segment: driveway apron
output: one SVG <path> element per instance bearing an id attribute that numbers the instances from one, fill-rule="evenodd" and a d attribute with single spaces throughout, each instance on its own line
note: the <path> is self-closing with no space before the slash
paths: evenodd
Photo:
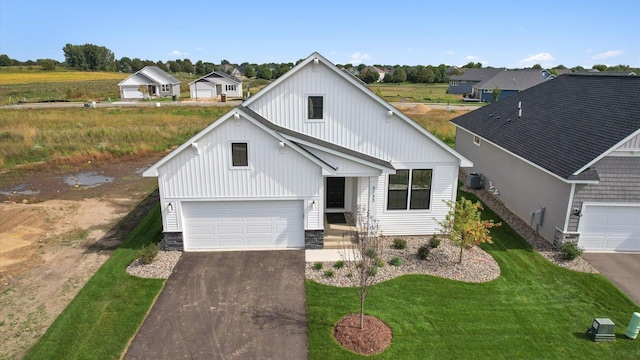
<path id="1" fill-rule="evenodd" d="M 304 251 L 300 250 L 184 253 L 126 353 L 123 359 L 307 359 L 307 334 L 304 273 Z"/>
<path id="2" fill-rule="evenodd" d="M 605 276 L 634 301 L 640 305 L 640 254 L 636 253 L 583 253 L 582 257 L 601 272 L 601 274 Z"/>

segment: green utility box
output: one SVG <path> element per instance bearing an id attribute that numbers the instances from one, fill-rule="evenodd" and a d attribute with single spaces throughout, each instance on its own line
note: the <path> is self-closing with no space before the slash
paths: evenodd
<path id="1" fill-rule="evenodd" d="M 595 342 L 606 341 L 615 341 L 614 327 L 615 325 L 610 319 L 606 318 L 595 318 L 590 328 L 586 332 L 589 337 Z"/>
<path id="2" fill-rule="evenodd" d="M 626 336 L 631 339 L 636 339 L 637 336 L 640 331 L 640 313 L 638 312 L 634 312 L 631 319 L 626 332 Z"/>

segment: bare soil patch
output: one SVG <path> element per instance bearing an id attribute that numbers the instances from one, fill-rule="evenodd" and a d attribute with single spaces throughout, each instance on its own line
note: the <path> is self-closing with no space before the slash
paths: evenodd
<path id="1" fill-rule="evenodd" d="M 392 342 L 392 331 L 386 324 L 376 317 L 365 315 L 363 329 L 360 329 L 360 318 L 359 314 L 352 314 L 344 317 L 336 324 L 333 334 L 335 339 L 345 348 L 356 353 L 366 355 L 371 355 L 378 354 L 385 350 Z"/>
<path id="2" fill-rule="evenodd" d="M 155 178 L 142 178 L 141 171 L 159 159 L 159 154 L 142 158 L 132 158 L 117 162 L 89 162 L 73 165 L 43 165 L 0 173 L 0 350 L 1 358 L 15 359 L 22 358 L 26 352 L 42 335 L 53 321 L 129 233 L 157 202 L 157 194 L 149 196 L 157 186 Z M 90 172 L 109 178 L 108 182 L 87 185 L 75 183 L 70 185 L 64 181 L 69 175 Z"/>

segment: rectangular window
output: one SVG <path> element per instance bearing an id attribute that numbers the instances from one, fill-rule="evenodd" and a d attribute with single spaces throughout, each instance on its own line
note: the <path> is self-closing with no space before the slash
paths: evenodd
<path id="1" fill-rule="evenodd" d="M 412 171 L 411 184 L 410 209 L 429 209 L 430 205 L 430 196 L 431 186 L 432 170 L 428 169 L 419 170 L 415 169 Z"/>
<path id="2" fill-rule="evenodd" d="M 473 139 L 473 143 L 478 146 L 480 146 L 481 140 L 482 139 L 478 136 L 476 136 L 474 135 Z"/>
<path id="3" fill-rule="evenodd" d="M 161 87 L 161 91 L 164 92 L 169 92 L 169 85 L 165 84 L 162 84 Z"/>
<path id="4" fill-rule="evenodd" d="M 232 165 L 235 167 L 248 167 L 248 158 L 247 143 L 232 143 Z"/>
<path id="5" fill-rule="evenodd" d="M 323 119 L 323 96 L 308 96 L 308 119 Z"/>
<path id="6" fill-rule="evenodd" d="M 387 210 L 409 210 L 430 209 L 430 201 L 432 177 L 432 169 L 414 169 L 412 170 L 397 170 L 395 174 L 389 175 L 388 191 L 387 198 Z"/>
<path id="7" fill-rule="evenodd" d="M 450 82 L 450 86 L 457 86 L 459 85 L 459 81 L 457 80 L 451 80 Z"/>
<path id="8" fill-rule="evenodd" d="M 396 174 L 390 174 L 389 177 L 388 196 L 388 200 L 387 209 L 389 210 L 406 209 L 407 207 L 408 192 L 409 176 L 409 170 L 397 170 Z"/>
<path id="9" fill-rule="evenodd" d="M 229 84 L 225 85 L 225 91 L 235 91 L 236 89 L 236 85 L 234 84 Z"/>

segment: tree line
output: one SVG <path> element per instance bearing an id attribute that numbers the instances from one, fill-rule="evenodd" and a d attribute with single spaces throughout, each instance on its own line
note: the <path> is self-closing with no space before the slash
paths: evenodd
<path id="1" fill-rule="evenodd" d="M 188 73 L 198 75 L 205 75 L 215 70 L 231 73 L 230 69 L 237 68 L 245 77 L 272 80 L 278 78 L 294 66 L 292 62 L 284 63 L 251 64 L 247 62 L 240 64 L 233 64 L 223 59 L 219 65 L 199 60 L 194 63 L 189 58 L 170 60 L 165 62 L 145 59 L 124 57 L 116 59 L 113 52 L 105 47 L 92 44 L 75 45 L 67 43 L 62 49 L 66 60 L 62 63 L 52 59 L 39 59 L 35 61 L 29 60 L 22 62 L 11 58 L 5 54 L 0 54 L 0 66 L 40 66 L 43 71 L 53 71 L 57 67 L 66 67 L 86 71 L 112 71 L 128 73 L 133 73 L 147 66 L 156 66 L 165 71 L 172 73 Z M 404 65 L 378 65 L 368 66 L 364 64 L 354 65 L 350 64 L 336 65 L 357 77 L 367 84 L 379 81 L 387 83 L 400 83 L 404 82 L 421 83 L 445 83 L 449 76 L 462 74 L 466 68 L 483 68 L 481 63 L 470 62 L 459 68 L 441 64 L 437 66 L 427 65 L 408 66 Z M 640 75 L 640 68 L 632 68 L 627 65 L 609 66 L 597 63 L 592 69 L 605 72 L 634 72 Z M 561 64 L 549 70 L 553 73 L 559 69 L 568 69 Z M 581 66 L 569 69 L 573 71 L 589 71 Z M 542 69 L 541 65 L 537 64 L 533 68 Z M 380 73 L 384 73 L 382 80 Z"/>

